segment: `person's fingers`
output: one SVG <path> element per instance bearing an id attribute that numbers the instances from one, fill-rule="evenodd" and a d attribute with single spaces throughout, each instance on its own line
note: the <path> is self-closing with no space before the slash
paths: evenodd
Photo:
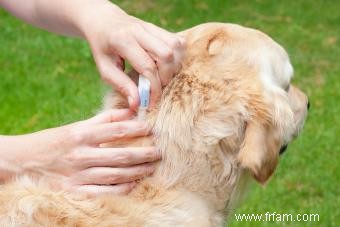
<path id="1" fill-rule="evenodd" d="M 141 24 L 145 29 L 151 33 L 156 35 L 160 38 L 172 48 L 178 48 L 184 45 L 184 40 L 173 33 L 167 31 L 151 23 L 145 22 Z"/>
<path id="2" fill-rule="evenodd" d="M 153 23 L 142 23 L 143 28 L 154 36 L 157 37 L 167 44 L 167 45 L 173 52 L 173 62 L 174 66 L 172 69 L 172 73 L 164 74 L 161 75 L 161 78 L 162 82 L 168 83 L 172 76 L 180 70 L 181 64 L 184 54 L 185 44 L 185 40 L 181 37 L 175 34 L 169 32 L 152 24 Z M 164 84 L 162 83 L 162 85 L 166 85 Z"/>
<path id="3" fill-rule="evenodd" d="M 132 182 L 140 179 L 153 173 L 155 169 L 154 163 L 148 163 L 146 164 L 136 165 L 134 166 L 122 168 L 99 167 L 95 167 L 89 168 L 79 172 L 75 177 L 74 181 L 78 184 L 93 185 L 91 184 L 102 185 L 108 185 L 126 183 Z"/>
<path id="4" fill-rule="evenodd" d="M 88 122 L 92 124 L 107 123 L 119 121 L 128 120 L 132 119 L 134 112 L 129 109 L 111 109 L 100 113 L 97 115 L 87 120 Z"/>
<path id="5" fill-rule="evenodd" d="M 91 144 L 100 144 L 115 141 L 118 139 L 131 138 L 148 135 L 150 132 L 150 130 L 145 122 L 137 121 L 122 121 L 120 122 L 116 122 L 90 126 L 86 132 L 83 132 L 83 141 L 87 141 Z"/>
<path id="6" fill-rule="evenodd" d="M 117 48 L 119 55 L 125 59 L 127 59 L 132 66 L 139 74 L 143 75 L 150 80 L 151 85 L 150 104 L 151 107 L 155 105 L 155 104 L 159 99 L 161 95 L 161 82 L 159 78 L 157 67 L 154 61 L 150 55 L 137 43 L 137 41 L 132 38 L 130 40 L 126 40 L 120 44 Z"/>
<path id="7" fill-rule="evenodd" d="M 123 167 L 152 162 L 159 160 L 161 157 L 159 150 L 154 147 L 130 147 L 126 148 L 96 148 L 84 150 L 79 156 L 80 157 L 77 161 L 82 168 L 99 167 Z"/>
<path id="8" fill-rule="evenodd" d="M 156 61 L 156 64 L 158 68 L 159 78 L 160 76 L 161 84 L 163 85 L 167 84 L 172 77 L 174 68 L 176 67 L 174 64 L 174 54 L 172 49 L 168 47 L 166 43 L 146 31 L 141 31 L 135 38 L 143 48 L 151 54 L 153 59 Z"/>
<path id="9" fill-rule="evenodd" d="M 180 54 L 182 55 L 183 53 L 183 49 L 185 48 L 186 44 L 185 39 L 182 37 L 174 33 L 169 32 L 151 23 L 143 23 L 142 25 L 145 29 L 146 30 L 166 43 L 168 46 L 176 51 L 180 51 L 179 52 L 175 52 L 175 54 Z M 175 59 L 177 57 L 183 57 L 181 56 L 177 56 L 175 55 Z"/>
<path id="10" fill-rule="evenodd" d="M 122 93 L 125 97 L 127 97 L 130 108 L 135 109 L 137 108 L 139 104 L 139 100 L 137 87 L 135 83 L 116 65 L 120 65 L 116 61 L 112 60 L 112 56 L 106 55 L 101 54 L 100 56 L 95 57 L 96 62 L 100 73 L 103 79 L 104 80 L 115 87 L 118 91 Z M 115 57 L 119 59 L 121 58 Z"/>
<path id="11" fill-rule="evenodd" d="M 86 194 L 89 197 L 95 197 L 105 195 L 125 195 L 129 193 L 135 187 L 137 183 L 135 182 L 132 182 L 128 183 L 113 185 L 83 185 L 78 187 L 75 191 L 82 194 Z"/>

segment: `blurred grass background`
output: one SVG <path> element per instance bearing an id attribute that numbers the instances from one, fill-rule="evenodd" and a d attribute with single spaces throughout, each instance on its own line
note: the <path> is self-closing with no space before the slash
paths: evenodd
<path id="1" fill-rule="evenodd" d="M 281 159 L 275 175 L 264 188 L 253 183 L 245 200 L 235 212 L 240 213 L 255 213 L 262 214 L 269 212 L 300 214 L 316 213 L 320 215 L 320 222 L 237 222 L 231 215 L 229 226 L 340 226 L 340 220 L 340 169 L 339 164 L 340 142 L 340 47 L 339 43 L 340 27 L 340 1 L 333 0 L 317 1 L 298 0 L 292 1 L 283 1 L 261 0 L 251 1 L 235 0 L 231 1 L 215 0 L 206 1 L 190 0 L 185 1 L 175 0 L 170 1 L 162 0 L 155 1 L 147 0 L 132 1 L 116 0 L 115 2 L 128 12 L 142 19 L 147 20 L 172 31 L 178 31 L 207 21 L 231 22 L 259 29 L 268 34 L 287 49 L 295 69 L 294 83 L 304 90 L 310 98 L 311 110 L 304 130 L 301 136 L 289 146 L 288 151 Z M 101 83 L 88 47 L 84 41 L 57 36 L 28 26 L 0 9 L 0 134 L 19 134 L 56 126 L 87 118 L 95 113 L 100 108 L 102 96 L 107 88 Z"/>

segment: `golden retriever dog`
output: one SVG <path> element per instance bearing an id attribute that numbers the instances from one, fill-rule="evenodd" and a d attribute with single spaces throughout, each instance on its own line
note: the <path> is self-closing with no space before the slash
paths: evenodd
<path id="1" fill-rule="evenodd" d="M 122 141 L 118 144 L 107 144 L 102 146 L 148 146 L 155 143 L 162 153 L 162 159 L 153 175 L 142 180 L 128 196 L 105 196 L 93 199 L 86 199 L 61 191 L 50 190 L 42 181 L 37 182 L 27 177 L 0 186 L 0 226 L 75 226 L 79 227 L 110 226 L 222 226 L 235 201 L 242 192 L 240 185 L 249 179 L 248 174 L 263 185 L 269 179 L 278 164 L 280 149 L 286 146 L 302 129 L 307 113 L 308 100 L 305 94 L 289 83 L 294 73 L 287 54 L 283 48 L 262 32 L 237 25 L 217 23 L 209 23 L 200 25 L 179 33 L 186 41 L 187 47 L 181 70 L 165 88 L 158 106 L 150 110 L 147 115 L 147 121 L 152 129 L 154 136 Z M 105 108 L 115 108 L 126 107 L 126 100 L 118 94 L 106 96 Z"/>

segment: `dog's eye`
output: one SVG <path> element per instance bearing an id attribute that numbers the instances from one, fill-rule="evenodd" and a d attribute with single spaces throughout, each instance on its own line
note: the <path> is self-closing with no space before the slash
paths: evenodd
<path id="1" fill-rule="evenodd" d="M 283 89 L 287 92 L 289 92 L 290 86 L 290 84 L 289 84 Z"/>

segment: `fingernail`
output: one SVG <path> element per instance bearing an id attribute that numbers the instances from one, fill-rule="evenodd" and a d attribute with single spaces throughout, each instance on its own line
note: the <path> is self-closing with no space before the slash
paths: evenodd
<path id="1" fill-rule="evenodd" d="M 137 182 L 135 181 L 131 182 L 130 183 L 130 188 L 133 189 L 137 184 Z"/>
<path id="2" fill-rule="evenodd" d="M 128 103 L 131 108 L 133 105 L 133 98 L 130 96 L 128 96 Z"/>
<path id="3" fill-rule="evenodd" d="M 185 38 L 181 37 L 179 37 L 179 39 L 181 43 L 182 46 L 185 46 L 186 42 Z"/>
<path id="4" fill-rule="evenodd" d="M 147 173 L 148 175 L 153 173 L 155 170 L 155 166 L 153 165 L 149 167 L 147 167 Z"/>
<path id="5" fill-rule="evenodd" d="M 157 156 L 160 160 L 162 157 L 161 150 L 160 149 L 156 149 L 157 155 Z"/>

